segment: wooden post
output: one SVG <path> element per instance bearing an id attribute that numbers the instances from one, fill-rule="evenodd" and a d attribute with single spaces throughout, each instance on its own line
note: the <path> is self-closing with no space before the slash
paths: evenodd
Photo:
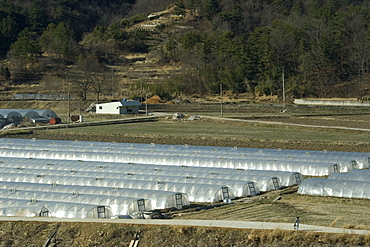
<path id="1" fill-rule="evenodd" d="M 223 98 L 222 89 L 222 84 L 220 84 L 220 91 L 221 105 L 221 117 L 223 117 L 223 99 L 222 96 Z"/>
<path id="2" fill-rule="evenodd" d="M 283 104 L 285 107 L 286 102 L 285 95 L 285 81 L 284 70 L 283 68 L 282 76 L 282 80 L 283 94 Z"/>
<path id="3" fill-rule="evenodd" d="M 140 231 L 138 232 L 136 232 L 134 236 L 134 239 L 131 240 L 129 246 L 130 247 L 137 247 L 139 243 L 140 235 Z"/>
<path id="4" fill-rule="evenodd" d="M 145 104 L 146 102 L 145 106 L 146 110 L 146 116 L 148 116 L 148 101 L 147 103 L 148 99 L 148 93 L 149 87 L 146 91 Z"/>
<path id="5" fill-rule="evenodd" d="M 71 109 L 70 104 L 70 92 L 68 92 L 68 110 L 67 123 L 71 122 L 70 121 L 70 109 L 71 111 L 70 107 Z"/>

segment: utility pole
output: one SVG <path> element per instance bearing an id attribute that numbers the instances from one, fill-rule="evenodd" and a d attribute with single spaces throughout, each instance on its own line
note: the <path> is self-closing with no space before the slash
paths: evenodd
<path id="1" fill-rule="evenodd" d="M 111 99 L 113 102 L 114 96 L 114 89 L 113 91 L 114 84 L 114 80 L 113 69 L 111 66 Z"/>
<path id="2" fill-rule="evenodd" d="M 285 107 L 286 102 L 285 95 L 285 81 L 284 70 L 283 68 L 282 76 L 282 80 L 283 94 L 283 104 Z"/>
<path id="3" fill-rule="evenodd" d="M 222 88 L 222 84 L 220 84 L 220 96 L 221 100 L 220 98 L 221 106 L 221 117 L 223 117 L 223 99 Z"/>
<path id="4" fill-rule="evenodd" d="M 145 101 L 146 105 L 145 103 L 146 111 L 146 116 L 148 116 L 148 101 L 147 103 L 148 99 L 148 90 L 150 89 L 147 89 L 146 92 L 146 97 Z"/>
<path id="5" fill-rule="evenodd" d="M 70 104 L 70 93 L 68 90 L 68 110 L 67 123 L 71 122 L 70 121 L 70 109 L 71 111 L 70 107 L 71 109 Z"/>

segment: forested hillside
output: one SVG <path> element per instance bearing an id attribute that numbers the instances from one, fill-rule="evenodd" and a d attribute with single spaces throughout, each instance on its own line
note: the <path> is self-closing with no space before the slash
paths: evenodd
<path id="1" fill-rule="evenodd" d="M 139 79 L 132 85 L 126 86 L 129 90 L 145 86 L 153 93 L 166 97 L 181 95 L 207 95 L 219 92 L 221 83 L 223 89 L 235 94 L 246 93 L 253 95 L 282 95 L 284 82 L 285 93 L 289 98 L 308 97 L 366 97 L 369 78 L 370 48 L 370 2 L 363 0 L 206 0 L 88 0 L 0 0 L 0 55 L 3 60 L 1 70 L 1 80 L 5 91 L 15 84 L 43 82 L 44 89 L 68 91 L 72 90 L 82 99 L 86 99 L 89 94 L 104 95 L 114 90 L 112 85 L 118 85 L 123 72 L 118 71 L 117 67 L 128 71 L 135 60 L 127 59 L 127 54 L 145 54 L 149 62 L 147 54 L 155 55 L 155 66 L 177 66 L 178 70 L 159 84 Z M 150 16 L 151 21 L 148 26 L 149 14 L 166 10 L 171 10 Z"/>

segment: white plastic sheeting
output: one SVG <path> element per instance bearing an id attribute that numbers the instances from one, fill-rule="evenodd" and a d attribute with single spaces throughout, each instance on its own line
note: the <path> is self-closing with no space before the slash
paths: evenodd
<path id="1" fill-rule="evenodd" d="M 227 187 L 231 188 L 235 195 L 239 197 L 254 196 L 260 193 L 256 184 L 256 183 L 245 180 L 236 180 L 229 177 L 226 179 L 200 177 L 196 177 L 197 173 L 192 176 L 182 176 L 177 172 L 174 174 L 169 173 L 164 175 L 159 175 L 139 174 L 129 173 L 89 172 L 78 172 L 74 170 L 69 171 L 53 169 L 33 169 L 27 168 L 27 169 L 18 167 L 16 168 L 0 167 L 0 173 L 5 174 L 9 173 L 20 174 L 28 174 L 32 175 L 36 174 L 39 176 L 45 176 L 49 175 L 54 176 L 62 176 L 83 178 L 104 179 L 115 179 L 135 181 L 158 181 L 182 183 L 203 184 L 227 186 Z M 268 190 L 275 190 L 280 189 L 280 182 L 276 177 L 276 181 L 267 176 L 264 187 Z M 262 176 L 261 181 L 264 180 Z"/>
<path id="2" fill-rule="evenodd" d="M 85 177 L 107 179 L 124 179 L 144 181 L 159 181 L 185 183 L 205 184 L 216 185 L 225 185 L 231 189 L 237 197 L 255 196 L 260 193 L 256 182 L 252 182 L 245 179 L 235 180 L 231 175 L 224 179 L 216 178 L 196 177 L 200 174 L 195 173 L 191 176 L 175 176 L 179 173 L 171 174 L 170 172 L 167 174 L 158 175 L 126 173 L 127 174 L 119 173 L 89 172 L 62 171 L 56 170 L 27 169 L 11 168 L 5 169 L 0 167 L 0 171 L 3 173 L 31 174 L 59 176 Z M 250 176 L 251 179 L 260 181 L 258 182 L 262 184 L 263 191 L 280 189 L 280 182 L 278 178 L 274 178 L 261 176 Z"/>
<path id="3" fill-rule="evenodd" d="M 353 170 L 347 173 L 332 173 L 328 178 L 328 179 L 347 180 L 366 181 L 370 182 L 370 170 L 360 170 L 356 169 L 358 170 Z"/>
<path id="4" fill-rule="evenodd" d="M 162 166 L 142 164 L 115 163 L 109 162 L 104 163 L 84 161 L 85 162 L 71 161 L 64 161 L 41 159 L 3 158 L 1 160 L 1 171 L 7 173 L 27 173 L 43 175 L 77 176 L 82 177 L 126 179 L 137 180 L 172 181 L 187 183 L 200 183 L 220 185 L 225 185 L 231 188 L 237 197 L 248 196 L 254 196 L 261 191 L 277 190 L 281 188 L 281 184 L 280 177 L 285 179 L 284 186 L 288 186 L 300 183 L 303 179 L 302 174 L 271 171 L 249 171 L 218 168 L 187 167 L 179 166 Z M 279 176 L 268 176 L 268 174 L 273 174 Z M 38 169 L 29 171 L 27 169 Z"/>
<path id="5" fill-rule="evenodd" d="M 191 176 L 194 177 L 200 177 L 224 179 L 228 178 L 246 181 L 252 181 L 258 184 L 260 188 L 265 191 L 279 189 L 272 186 L 269 181 L 272 177 L 276 177 L 280 180 L 281 186 L 286 186 L 299 185 L 304 178 L 302 174 L 297 172 L 293 172 L 266 170 L 255 170 L 233 169 L 206 167 L 197 167 L 161 165 L 130 163 L 106 162 L 62 160 L 40 159 L 14 158 L 0 157 L 1 167 L 15 168 L 20 169 L 30 168 L 31 169 L 49 169 L 63 171 L 84 172 L 113 173 L 118 176 L 118 174 L 137 174 L 160 175 L 170 175 L 177 176 L 181 175 L 185 177 Z M 266 180 L 265 176 L 270 178 Z M 257 178 L 262 175 L 261 179 Z"/>
<path id="6" fill-rule="evenodd" d="M 309 178 L 304 180 L 300 186 L 299 185 L 298 194 L 303 194 L 321 196 L 331 196 L 338 197 L 355 198 L 370 199 L 370 181 L 341 180 L 333 179 L 315 178 Z"/>
<path id="7" fill-rule="evenodd" d="M 144 206 L 145 210 L 149 208 L 149 198 L 123 198 L 119 196 L 113 198 L 106 195 L 84 194 L 77 192 L 83 187 L 104 187 L 114 191 L 131 190 L 142 190 L 171 191 L 171 196 L 167 196 L 166 202 L 154 199 L 153 204 L 160 207 L 174 207 L 181 208 L 188 204 L 189 200 L 199 202 L 212 202 L 232 199 L 236 196 L 252 196 L 259 193 L 257 183 L 264 181 L 262 186 L 263 190 L 280 189 L 280 180 L 276 177 L 256 175 L 228 173 L 220 171 L 208 173 L 191 171 L 186 172 L 190 175 L 183 176 L 183 171 L 175 171 L 175 167 L 166 165 L 166 169 L 171 167 L 172 169 L 165 173 L 159 169 L 153 168 L 153 165 L 146 165 L 147 172 L 142 168 L 142 174 L 135 173 L 135 167 L 126 167 L 118 163 L 112 164 L 106 163 L 116 154 L 112 153 L 67 152 L 63 147 L 58 151 L 50 151 L 47 146 L 40 145 L 37 150 L 33 150 L 33 144 L 24 145 L 28 141 L 24 141 L 23 148 L 12 149 L 5 145 L 0 151 L 11 155 L 9 157 L 26 157 L 32 159 L 16 159 L 20 163 L 5 162 L 6 158 L 2 157 L 3 166 L 1 168 L 0 180 L 19 184 L 34 183 L 39 184 L 43 183 L 57 185 L 48 187 L 54 188 L 64 186 L 70 186 L 69 191 L 60 192 L 34 191 L 16 189 L 10 193 L 6 191 L 1 192 L 4 198 L 6 194 L 6 199 L 31 200 L 35 203 L 41 202 L 54 202 L 84 204 L 89 203 L 109 207 L 113 210 L 113 214 L 125 214 L 138 210 Z M 94 163 L 95 167 L 97 162 L 79 162 L 86 159 L 86 155 L 92 155 L 100 164 L 96 168 L 86 164 Z M 69 158 L 74 164 L 66 164 L 58 166 L 54 163 L 62 163 Z M 34 158 L 39 157 L 50 163 L 40 165 L 40 161 Z M 60 160 L 48 161 L 49 155 L 54 155 Z M 219 167 L 226 164 L 230 167 L 230 161 L 219 163 Z M 205 157 L 195 162 L 202 162 L 210 158 Z M 176 169 L 188 169 L 188 167 L 177 166 Z M 153 169 L 153 174 L 147 173 L 148 169 Z M 219 159 L 214 159 L 212 163 L 217 164 Z M 29 164 L 34 164 L 38 168 L 32 168 Z M 184 200 L 184 194 L 188 194 L 188 198 Z M 163 159 L 163 157 L 156 157 L 155 160 Z M 76 146 L 74 150 L 80 150 Z M 250 182 L 249 178 L 255 180 Z M 184 157 L 187 159 L 192 157 Z"/>
<path id="8" fill-rule="evenodd" d="M 275 177 L 279 178 L 281 186 L 289 186 L 298 185 L 304 180 L 304 176 L 301 173 L 297 172 L 282 171 L 268 170 L 254 170 L 248 169 L 250 170 L 244 170 L 240 171 L 239 169 L 239 174 L 244 175 L 242 174 L 255 175 L 266 176 Z"/>
<path id="9" fill-rule="evenodd" d="M 297 150 L 265 149 L 243 148 L 217 147 L 202 146 L 174 145 L 140 144 L 118 143 L 87 142 L 69 141 L 58 142 L 46 140 L 30 140 L 21 144 L 12 138 L 8 143 L 8 147 L 20 145 L 19 147 L 31 145 L 35 149 L 47 149 L 51 151 L 66 150 L 75 151 L 77 147 L 80 151 L 87 152 L 94 152 L 119 153 L 123 155 L 131 154 L 132 155 L 138 154 L 143 155 L 170 155 L 198 157 L 204 157 L 226 159 L 234 159 L 247 157 L 253 159 L 291 161 L 299 162 L 301 161 L 310 162 L 335 163 L 340 165 L 341 172 L 346 172 L 354 168 L 368 168 L 370 164 L 370 154 L 366 153 L 352 152 L 319 151 Z"/>
<path id="10" fill-rule="evenodd" d="M 36 200 L 25 200 L 4 198 L 0 198 L 0 216 L 21 216 L 28 217 L 41 216 L 45 216 L 63 218 L 111 218 L 113 215 L 109 207 L 105 206 L 100 206 L 88 204 L 83 204 L 63 202 L 38 201 Z"/>
<path id="11" fill-rule="evenodd" d="M 89 177 L 67 176 L 49 175 L 35 174 L 33 175 L 25 173 L 4 173 L 0 173 L 0 181 L 11 182 L 23 182 L 38 183 L 70 185 L 106 187 L 115 188 L 113 187 L 124 188 L 140 189 L 169 191 L 187 194 L 189 201 L 198 202 L 215 202 L 230 199 L 234 199 L 235 195 L 229 187 L 216 185 L 174 182 L 154 181 L 123 179 L 95 178 Z"/>
<path id="12" fill-rule="evenodd" d="M 52 192 L 36 191 L 20 190 L 16 190 L 0 189 L 0 198 L 18 199 L 25 200 L 34 200 L 43 201 L 64 202 L 84 204 L 101 205 L 109 206 L 113 215 L 129 215 L 139 211 L 148 211 L 153 209 L 149 200 L 143 199 L 124 197 L 115 196 L 115 197 L 104 195 L 82 194 L 76 192 L 70 193 Z"/>
<path id="13" fill-rule="evenodd" d="M 182 193 L 169 192 L 165 191 L 149 190 L 121 188 L 116 187 L 114 188 L 107 187 L 85 186 L 62 185 L 58 184 L 26 183 L 28 182 L 0 182 L 0 188 L 8 190 L 16 190 L 39 191 L 47 192 L 70 193 L 74 193 L 92 195 L 103 195 L 115 197 L 121 197 L 144 198 L 150 200 L 151 204 L 154 209 L 175 208 L 181 209 L 185 206 L 189 206 L 190 204 L 187 195 Z M 132 208 L 129 207 L 129 211 L 135 211 L 136 207 Z"/>
<path id="14" fill-rule="evenodd" d="M 39 150 L 7 149 L 2 149 L 0 152 L 0 157 L 36 158 L 43 159 L 83 160 L 88 161 L 112 162 L 149 164 L 164 165 L 191 166 L 206 167 L 240 169 L 271 170 L 280 171 L 299 172 L 304 175 L 319 176 L 329 175 L 330 173 L 339 171 L 340 165 L 333 163 L 322 163 L 316 162 L 273 160 L 255 160 L 244 158 L 246 159 L 230 159 L 208 158 L 184 156 L 179 157 L 176 155 L 123 155 L 119 154 L 92 152 L 94 153 L 76 151 L 72 152 L 59 151 Z"/>
<path id="15" fill-rule="evenodd" d="M 256 190 L 257 185 L 261 191 L 269 190 L 301 183 L 303 175 L 322 176 L 337 172 L 349 171 L 368 164 L 368 154 L 348 153 L 316 152 L 292 150 L 268 150 L 237 148 L 181 146 L 142 144 L 108 143 L 90 142 L 11 139 L 1 138 L 0 143 L 0 158 L 3 162 L 1 166 L 0 180 L 9 182 L 55 184 L 51 187 L 68 186 L 82 188 L 100 188 L 112 191 L 113 189 L 119 191 L 128 189 L 132 190 L 165 191 L 175 194 L 165 204 L 179 205 L 180 195 L 187 194 L 189 201 L 208 202 L 233 199 L 237 196 L 251 195 L 251 184 Z M 159 203 L 143 196 L 127 196 L 151 200 L 153 207 L 163 206 L 164 199 Z M 18 163 L 7 162 L 6 157 L 17 158 Z M 58 193 L 70 193 L 70 191 L 59 191 Z M 252 169 L 261 171 L 250 171 Z"/>

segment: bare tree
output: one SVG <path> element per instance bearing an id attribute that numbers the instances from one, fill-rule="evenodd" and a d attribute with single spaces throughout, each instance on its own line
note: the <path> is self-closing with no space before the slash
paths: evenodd
<path id="1" fill-rule="evenodd" d="M 100 100 L 100 95 L 103 93 L 111 93 L 113 98 L 113 91 L 117 81 L 117 78 L 116 73 L 115 75 L 113 71 L 109 72 L 106 72 L 96 73 L 92 79 L 91 83 L 91 87 L 95 95 L 96 102 Z"/>
<path id="2" fill-rule="evenodd" d="M 364 84 L 366 76 L 369 72 L 370 60 L 370 39 L 369 30 L 367 26 L 366 20 L 358 13 L 354 13 L 353 17 L 347 22 L 347 26 L 349 31 L 349 35 L 351 44 L 352 55 L 351 59 L 356 65 L 359 77 L 359 93 L 360 95 L 364 94 Z"/>
<path id="3" fill-rule="evenodd" d="M 86 100 L 89 89 L 93 87 L 96 88 L 101 88 L 101 86 L 96 86 L 101 84 L 101 79 L 99 79 L 99 75 L 104 72 L 105 65 L 99 63 L 97 59 L 95 58 L 84 57 L 79 59 L 77 62 L 77 68 L 76 72 L 77 76 L 73 81 L 78 90 L 78 94 L 81 98 L 82 100 Z"/>

